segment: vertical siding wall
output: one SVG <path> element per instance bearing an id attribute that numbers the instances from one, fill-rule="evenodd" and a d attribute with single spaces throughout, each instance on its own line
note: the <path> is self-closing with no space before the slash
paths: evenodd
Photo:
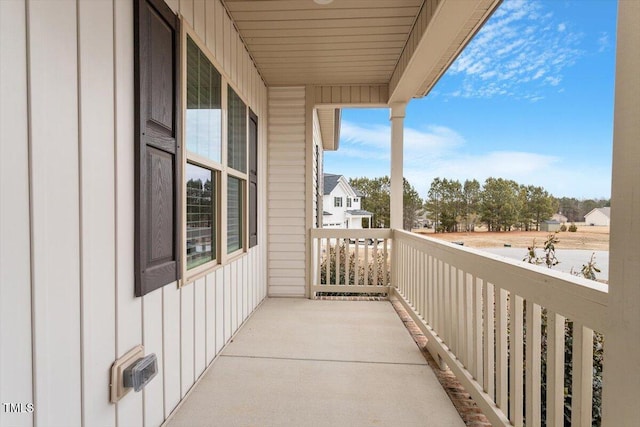
<path id="1" fill-rule="evenodd" d="M 9 414 L 0 408 L 0 425 L 78 425 L 157 426 L 163 422 L 258 303 L 266 296 L 267 91 L 226 12 L 219 0 L 179 0 L 167 1 L 174 11 L 181 13 L 224 67 L 222 71 L 239 89 L 259 118 L 259 244 L 246 255 L 181 289 L 171 284 L 142 298 L 134 298 L 133 234 L 134 178 L 133 139 L 133 3 L 126 0 L 68 0 L 46 1 L 4 0 L 0 2 L 0 236 L 0 402 L 35 404 L 34 413 Z M 159 375 L 140 393 L 130 393 L 116 405 L 109 403 L 109 369 L 114 360 L 138 344 L 144 344 L 146 352 L 158 355 Z"/>
<path id="2" fill-rule="evenodd" d="M 305 209 L 306 197 L 306 149 L 305 140 L 306 136 L 305 87 L 278 87 L 269 89 L 268 96 L 269 120 L 268 137 L 268 283 L 270 296 L 279 296 L 300 297 L 305 296 L 306 286 L 305 270 L 306 266 L 306 213 Z"/>

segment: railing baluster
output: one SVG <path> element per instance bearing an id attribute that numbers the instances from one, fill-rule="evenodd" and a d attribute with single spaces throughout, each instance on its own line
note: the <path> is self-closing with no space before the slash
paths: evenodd
<path id="1" fill-rule="evenodd" d="M 322 263 L 321 265 L 322 247 L 322 243 L 321 239 L 315 239 L 314 242 L 314 247 L 316 251 L 316 263 L 317 261 L 316 268 L 316 285 L 321 285 L 321 269 Z"/>
<path id="2" fill-rule="evenodd" d="M 496 403 L 506 414 L 508 410 L 508 369 L 507 360 L 508 356 L 507 339 L 507 291 L 497 286 L 495 288 L 496 328 Z"/>
<path id="3" fill-rule="evenodd" d="M 325 265 L 325 285 L 331 285 L 330 276 L 331 253 L 330 241 L 330 238 L 326 238 L 326 247 L 325 258 L 326 262 Z"/>
<path id="4" fill-rule="evenodd" d="M 359 241 L 357 237 L 355 240 L 354 254 L 355 252 L 354 263 L 354 285 L 358 286 L 359 284 L 359 273 L 360 267 L 359 246 Z"/>
<path id="5" fill-rule="evenodd" d="M 525 408 L 526 412 L 526 427 L 535 427 L 541 425 L 541 394 L 540 396 L 541 385 L 541 307 L 528 299 L 526 302 L 526 404 Z"/>
<path id="6" fill-rule="evenodd" d="M 466 318 L 467 316 L 465 308 L 466 300 L 466 289 L 465 272 L 458 268 L 457 273 L 458 310 L 458 358 L 464 366 L 466 363 Z"/>
<path id="7" fill-rule="evenodd" d="M 448 308 L 451 312 L 449 321 L 450 325 L 449 347 L 454 354 L 457 354 L 459 349 L 458 345 L 458 306 L 457 299 L 458 301 L 457 288 L 457 269 L 450 265 L 450 280 L 449 284 L 450 300 L 450 304 Z"/>
<path id="8" fill-rule="evenodd" d="M 379 265 L 378 252 L 378 240 L 377 238 L 372 240 L 374 241 L 373 245 L 373 254 L 372 252 L 373 262 L 374 271 L 373 284 L 377 286 L 378 286 L 378 269 Z"/>
<path id="9" fill-rule="evenodd" d="M 444 262 L 443 265 L 443 306 L 444 318 L 442 328 L 444 332 L 443 334 L 445 343 L 449 348 L 451 345 L 451 309 L 450 266 L 448 263 Z"/>
<path id="10" fill-rule="evenodd" d="M 473 365 L 474 365 L 473 358 L 473 337 L 474 333 L 473 328 L 473 292 L 474 288 L 472 282 L 473 278 L 472 274 L 464 273 L 465 277 L 464 283 L 465 303 L 465 333 L 466 345 L 465 366 L 474 376 Z"/>
<path id="11" fill-rule="evenodd" d="M 427 283 L 426 279 L 427 275 L 427 261 L 426 263 L 427 256 L 424 251 L 419 253 L 420 260 L 418 261 L 420 266 L 420 271 L 418 275 L 419 284 L 420 288 L 420 315 L 424 321 L 427 319 Z"/>
<path id="12" fill-rule="evenodd" d="M 368 243 L 365 238 L 364 245 L 364 266 L 363 281 L 364 281 L 363 285 L 365 286 L 369 285 L 368 280 L 369 274 L 368 270 L 369 264 L 369 254 Z"/>
<path id="13" fill-rule="evenodd" d="M 593 331 L 579 323 L 574 321 L 573 326 L 572 395 L 571 422 L 571 427 L 588 427 L 592 425 L 593 364 Z"/>
<path id="14" fill-rule="evenodd" d="M 351 285 L 350 276 L 350 269 L 351 251 L 350 238 L 345 238 L 345 285 Z"/>
<path id="15" fill-rule="evenodd" d="M 473 373 L 474 377 L 479 384 L 484 384 L 484 380 L 483 341 L 483 307 L 482 299 L 483 291 L 483 283 L 481 279 L 472 276 L 473 294 L 473 340 L 474 354 Z"/>
<path id="16" fill-rule="evenodd" d="M 341 254 L 341 239 L 337 237 L 336 242 L 335 256 L 336 258 L 336 284 L 339 285 L 341 284 L 340 277 L 340 268 L 341 264 L 340 260 Z"/>
<path id="17" fill-rule="evenodd" d="M 512 424 L 517 427 L 523 427 L 523 371 L 524 367 L 523 360 L 523 300 L 520 296 L 511 293 L 510 298 L 510 341 L 509 345 L 510 349 L 510 403 L 509 418 Z"/>
<path id="18" fill-rule="evenodd" d="M 431 255 L 427 255 L 427 316 L 426 320 L 428 325 L 432 327 L 434 326 L 434 301 L 433 278 L 434 273 L 433 262 L 433 258 Z"/>
<path id="19" fill-rule="evenodd" d="M 416 310 L 420 311 L 419 307 L 420 299 L 420 290 L 418 284 L 419 283 L 418 278 L 420 271 L 418 259 L 418 250 L 415 248 L 411 248 L 411 281 L 413 284 L 413 305 L 416 309 Z"/>
<path id="20" fill-rule="evenodd" d="M 483 389 L 495 402 L 495 388 L 494 375 L 495 371 L 494 336 L 494 300 L 493 285 L 486 281 L 484 284 L 483 304 L 484 312 L 484 341 L 483 345 L 484 353 L 484 378 Z"/>
<path id="21" fill-rule="evenodd" d="M 564 343 L 565 335 L 565 317 L 548 310 L 547 315 L 547 395 L 546 417 L 547 425 L 552 425 L 559 426 L 563 425 L 564 413 L 564 378 L 565 374 L 564 365 L 564 359 L 565 347 Z"/>
<path id="22" fill-rule="evenodd" d="M 441 326 L 440 318 L 442 315 L 442 307 L 443 301 L 441 289 L 442 287 L 442 261 L 434 257 L 433 266 L 434 270 L 433 277 L 433 306 L 435 313 L 433 320 L 433 326 L 436 332 L 436 334 L 442 338 L 442 330 L 440 330 L 440 324 Z"/>
<path id="23" fill-rule="evenodd" d="M 383 268 L 384 278 L 383 285 L 387 286 L 391 285 L 388 282 L 389 273 L 388 256 L 388 244 L 389 240 L 385 238 L 384 240 L 383 238 L 383 257 L 384 255 Z"/>

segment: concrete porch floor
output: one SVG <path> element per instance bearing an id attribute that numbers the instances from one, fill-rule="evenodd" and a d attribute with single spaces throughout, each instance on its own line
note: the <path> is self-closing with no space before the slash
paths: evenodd
<path id="1" fill-rule="evenodd" d="M 267 299 L 209 369 L 168 424 L 172 427 L 189 426 L 464 426 L 463 421 L 389 302 L 347 301 L 316 301 L 304 299 Z"/>

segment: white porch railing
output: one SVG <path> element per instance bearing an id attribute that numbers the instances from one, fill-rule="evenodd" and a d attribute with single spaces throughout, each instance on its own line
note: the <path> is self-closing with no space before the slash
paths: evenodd
<path id="1" fill-rule="evenodd" d="M 427 349 L 441 362 L 446 363 L 478 404 L 493 425 L 540 426 L 544 418 L 548 426 L 562 426 L 565 422 L 565 384 L 571 387 L 571 426 L 592 426 L 593 371 L 593 331 L 604 332 L 609 287 L 603 284 L 399 230 L 375 229 L 358 230 L 332 229 L 311 229 L 313 277 L 310 292 L 383 293 L 399 299 L 429 340 Z M 571 361 L 565 364 L 565 339 L 571 343 Z M 572 371 L 565 373 L 565 365 Z"/>
<path id="2" fill-rule="evenodd" d="M 314 294 L 318 292 L 347 293 L 364 293 L 387 294 L 389 290 L 391 274 L 390 261 L 391 229 L 312 229 L 311 234 L 312 256 L 312 275 L 311 292 Z"/>
<path id="3" fill-rule="evenodd" d="M 608 286 L 603 284 L 514 261 L 398 230 L 393 230 L 394 255 L 392 264 L 394 291 L 428 338 L 430 351 L 448 365 L 494 425 L 541 426 L 542 384 L 546 380 L 546 426 L 564 426 L 565 384 L 565 321 L 573 321 L 571 380 L 571 426 L 592 426 L 593 356 L 593 331 L 604 331 Z M 546 378 L 542 378 L 542 357 L 546 355 Z M 546 352 L 543 356 L 542 344 L 546 339 Z"/>

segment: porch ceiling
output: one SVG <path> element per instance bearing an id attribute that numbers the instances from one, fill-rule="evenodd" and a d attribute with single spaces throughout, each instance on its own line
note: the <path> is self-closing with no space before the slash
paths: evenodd
<path id="1" fill-rule="evenodd" d="M 387 84 L 390 80 L 422 6 L 423 0 L 336 0 L 327 5 L 320 5 L 311 0 L 223 0 L 263 77 L 269 85 L 310 84 L 318 85 Z"/>
<path id="2" fill-rule="evenodd" d="M 333 88 L 351 86 L 387 87 L 385 103 L 405 102 L 414 97 L 421 97 L 427 94 L 474 35 L 503 0 L 334 0 L 322 6 L 313 0 L 222 0 L 266 83 L 270 86 L 287 85 L 313 85 Z M 332 95 L 330 100 L 321 100 L 336 105 L 369 103 L 365 100 L 335 99 Z"/>

